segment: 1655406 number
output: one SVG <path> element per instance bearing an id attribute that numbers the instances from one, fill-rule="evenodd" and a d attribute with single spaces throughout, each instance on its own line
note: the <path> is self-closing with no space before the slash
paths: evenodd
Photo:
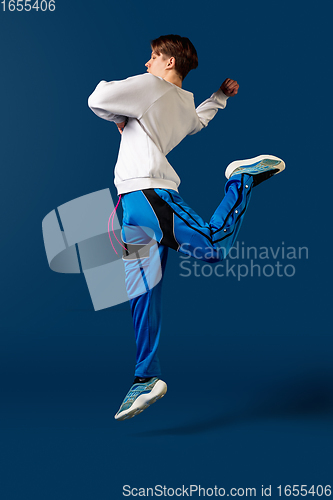
<path id="1" fill-rule="evenodd" d="M 288 496 L 286 497 L 293 496 L 313 496 L 311 497 L 317 496 L 321 497 L 322 496 L 331 496 L 331 485 L 322 486 L 322 485 L 315 486 L 311 484 L 311 487 L 307 485 L 287 485 L 283 488 L 282 485 L 277 487 L 279 496 Z"/>
<path id="2" fill-rule="evenodd" d="M 37 0 L 33 1 L 29 0 L 4 0 L 0 3 L 3 5 L 3 11 L 7 10 L 12 12 L 15 11 L 21 12 L 19 11 L 31 11 L 33 10 L 38 11 L 40 10 L 44 12 L 47 11 L 54 11 L 56 7 L 55 4 L 55 0 Z"/>

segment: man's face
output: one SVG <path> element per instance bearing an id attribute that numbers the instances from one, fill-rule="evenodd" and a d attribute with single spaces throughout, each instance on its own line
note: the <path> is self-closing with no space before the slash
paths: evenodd
<path id="1" fill-rule="evenodd" d="M 151 59 L 144 65 L 147 67 L 147 72 L 153 74 L 153 75 L 162 77 L 165 76 L 165 69 L 167 65 L 168 58 L 161 53 L 158 55 L 153 51 L 151 55 Z"/>

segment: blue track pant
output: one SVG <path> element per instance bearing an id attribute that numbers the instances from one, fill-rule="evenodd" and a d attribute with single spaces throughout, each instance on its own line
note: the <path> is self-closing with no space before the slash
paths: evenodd
<path id="1" fill-rule="evenodd" d="M 135 376 L 144 377 L 160 377 L 161 373 L 157 352 L 161 326 L 161 292 L 167 257 L 168 247 L 209 263 L 219 262 L 225 258 L 235 241 L 250 199 L 253 185 L 253 177 L 245 174 L 232 176 L 226 184 L 224 197 L 211 218 L 210 223 L 206 222 L 188 206 L 176 191 L 168 189 L 148 189 L 122 194 L 123 220 L 122 236 L 125 243 L 144 243 L 144 237 L 141 241 L 136 230 L 135 237 L 130 241 L 131 228 L 150 228 L 154 234 L 154 238 L 158 244 L 157 249 L 159 255 L 150 255 L 150 261 L 157 257 L 159 271 L 162 271 L 162 277 L 152 289 L 147 286 L 143 293 L 130 299 L 130 303 L 135 333 L 137 349 Z M 127 290 L 131 298 L 131 289 L 137 280 L 138 263 L 124 259 Z M 139 272 L 144 276 L 145 259 L 142 259 Z"/>

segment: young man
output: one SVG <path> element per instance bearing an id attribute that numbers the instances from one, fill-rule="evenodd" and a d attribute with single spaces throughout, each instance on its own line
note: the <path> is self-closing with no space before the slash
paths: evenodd
<path id="1" fill-rule="evenodd" d="M 167 385 L 160 379 L 161 373 L 157 353 L 161 322 L 161 289 L 163 279 L 157 279 L 141 293 L 134 293 L 138 278 L 156 272 L 157 264 L 151 265 L 156 256 L 149 254 L 138 261 L 132 258 L 130 248 L 147 243 L 142 235 L 145 231 L 132 231 L 136 228 L 151 228 L 158 245 L 158 263 L 163 277 L 169 248 L 208 262 L 218 262 L 226 257 L 236 238 L 251 196 L 252 188 L 285 168 L 284 162 L 277 157 L 266 155 L 231 163 L 226 170 L 225 195 L 208 224 L 183 201 L 178 192 L 179 177 L 165 157 L 185 137 L 196 133 L 208 125 L 219 109 L 224 109 L 228 98 L 237 95 L 239 87 L 237 81 L 228 78 L 222 83 L 221 88 L 195 109 L 193 94 L 181 88 L 183 81 L 189 71 L 197 67 L 198 61 L 196 50 L 188 38 L 172 35 L 166 35 L 153 40 L 151 59 L 146 63 L 147 73 L 128 78 L 122 81 L 100 82 L 88 101 L 89 107 L 101 118 L 115 122 L 122 136 L 119 153 L 115 169 L 115 184 L 123 205 L 123 224 L 122 235 L 125 248 L 124 259 L 127 291 L 129 295 L 137 346 L 137 355 L 134 382 L 115 417 L 118 421 L 130 418 L 141 412 L 166 393 Z M 142 261 L 151 262 L 144 272 Z"/>

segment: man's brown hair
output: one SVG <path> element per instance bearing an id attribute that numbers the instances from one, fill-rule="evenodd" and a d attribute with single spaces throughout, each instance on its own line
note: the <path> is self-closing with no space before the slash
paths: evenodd
<path id="1" fill-rule="evenodd" d="M 175 69 L 183 81 L 189 71 L 198 67 L 198 56 L 195 48 L 188 38 L 177 35 L 170 35 L 164 35 L 151 41 L 151 49 L 158 55 L 162 54 L 165 56 L 175 58 Z"/>

